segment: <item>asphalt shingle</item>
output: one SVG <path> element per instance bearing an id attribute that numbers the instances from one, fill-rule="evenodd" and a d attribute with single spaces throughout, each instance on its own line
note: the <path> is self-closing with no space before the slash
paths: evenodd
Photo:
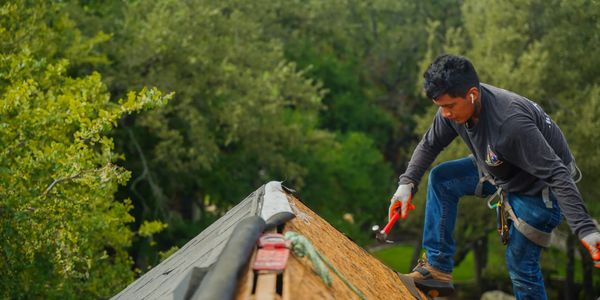
<path id="1" fill-rule="evenodd" d="M 111 299 L 173 299 L 173 292 L 186 276 L 194 267 L 203 268 L 210 266 L 217 260 L 232 232 L 235 225 L 248 216 L 258 215 L 262 206 L 263 197 L 266 187 L 263 185 L 203 231 L 175 253 L 132 283 Z"/>

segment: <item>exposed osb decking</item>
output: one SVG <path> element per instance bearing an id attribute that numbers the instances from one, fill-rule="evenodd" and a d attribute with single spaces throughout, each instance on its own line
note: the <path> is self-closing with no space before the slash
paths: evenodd
<path id="1" fill-rule="evenodd" d="M 382 263 L 342 234 L 292 196 L 288 196 L 290 202 L 296 209 L 297 217 L 287 223 L 284 231 L 292 230 L 306 236 L 320 253 L 326 257 L 334 266 L 343 275 L 369 299 L 403 299 L 410 300 L 414 299 L 395 273 Z M 283 275 L 283 290 L 280 294 L 273 291 L 273 297 L 266 297 L 272 299 L 358 299 L 355 293 L 351 290 L 332 272 L 330 274 L 333 280 L 333 286 L 327 287 L 323 282 L 320 277 L 313 272 L 311 263 L 306 259 L 299 259 L 291 254 L 286 270 Z M 259 299 L 255 295 L 251 295 L 254 275 L 249 269 L 240 281 L 236 298 L 246 300 Z M 421 294 L 422 298 L 426 299 L 425 295 Z"/>

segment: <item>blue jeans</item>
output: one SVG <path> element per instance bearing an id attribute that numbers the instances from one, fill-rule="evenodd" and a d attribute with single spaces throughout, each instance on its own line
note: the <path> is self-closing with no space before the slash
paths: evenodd
<path id="1" fill-rule="evenodd" d="M 445 162 L 432 169 L 429 176 L 423 237 L 423 245 L 430 265 L 439 270 L 450 273 L 454 267 L 453 257 L 455 250 L 455 242 L 453 238 L 453 232 L 456 220 L 458 201 L 462 196 L 473 195 L 479 179 L 477 168 L 471 158 L 467 157 L 461 159 Z M 517 299 L 547 299 L 539 262 L 541 251 L 541 247 L 530 241 L 517 230 L 510 221 L 509 239 L 506 249 L 505 256 L 507 268 L 513 284 L 514 293 Z M 553 205 L 551 209 L 545 206 L 541 194 L 536 196 L 527 196 L 514 193 L 508 193 L 507 197 L 516 215 L 535 228 L 549 233 L 561 222 L 561 213 L 555 198 L 551 195 Z M 497 191 L 493 185 L 486 182 L 483 187 L 483 195 L 490 195 Z M 490 211 L 489 222 L 496 222 L 495 212 Z"/>

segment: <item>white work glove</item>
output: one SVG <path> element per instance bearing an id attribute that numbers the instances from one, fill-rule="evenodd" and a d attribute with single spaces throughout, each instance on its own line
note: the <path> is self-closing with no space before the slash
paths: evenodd
<path id="1" fill-rule="evenodd" d="M 414 185 L 411 183 L 408 184 L 400 184 L 397 189 L 390 201 L 389 211 L 388 214 L 388 218 L 391 219 L 394 213 L 400 208 L 400 218 L 405 219 L 409 211 L 415 209 L 414 205 L 411 204 L 412 192 Z"/>
<path id="2" fill-rule="evenodd" d="M 596 268 L 600 268 L 600 233 L 596 231 L 592 233 L 585 236 L 581 241 L 585 248 L 589 251 L 590 255 L 594 261 L 594 265 Z"/>

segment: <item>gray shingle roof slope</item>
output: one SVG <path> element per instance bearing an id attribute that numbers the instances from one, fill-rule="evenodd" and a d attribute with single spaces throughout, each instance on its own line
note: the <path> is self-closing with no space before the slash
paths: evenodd
<path id="1" fill-rule="evenodd" d="M 153 268 L 111 299 L 173 299 L 173 293 L 176 288 L 193 267 L 208 267 L 216 261 L 237 223 L 246 217 L 260 214 L 265 185 L 263 185 L 203 231 L 167 259 Z"/>

